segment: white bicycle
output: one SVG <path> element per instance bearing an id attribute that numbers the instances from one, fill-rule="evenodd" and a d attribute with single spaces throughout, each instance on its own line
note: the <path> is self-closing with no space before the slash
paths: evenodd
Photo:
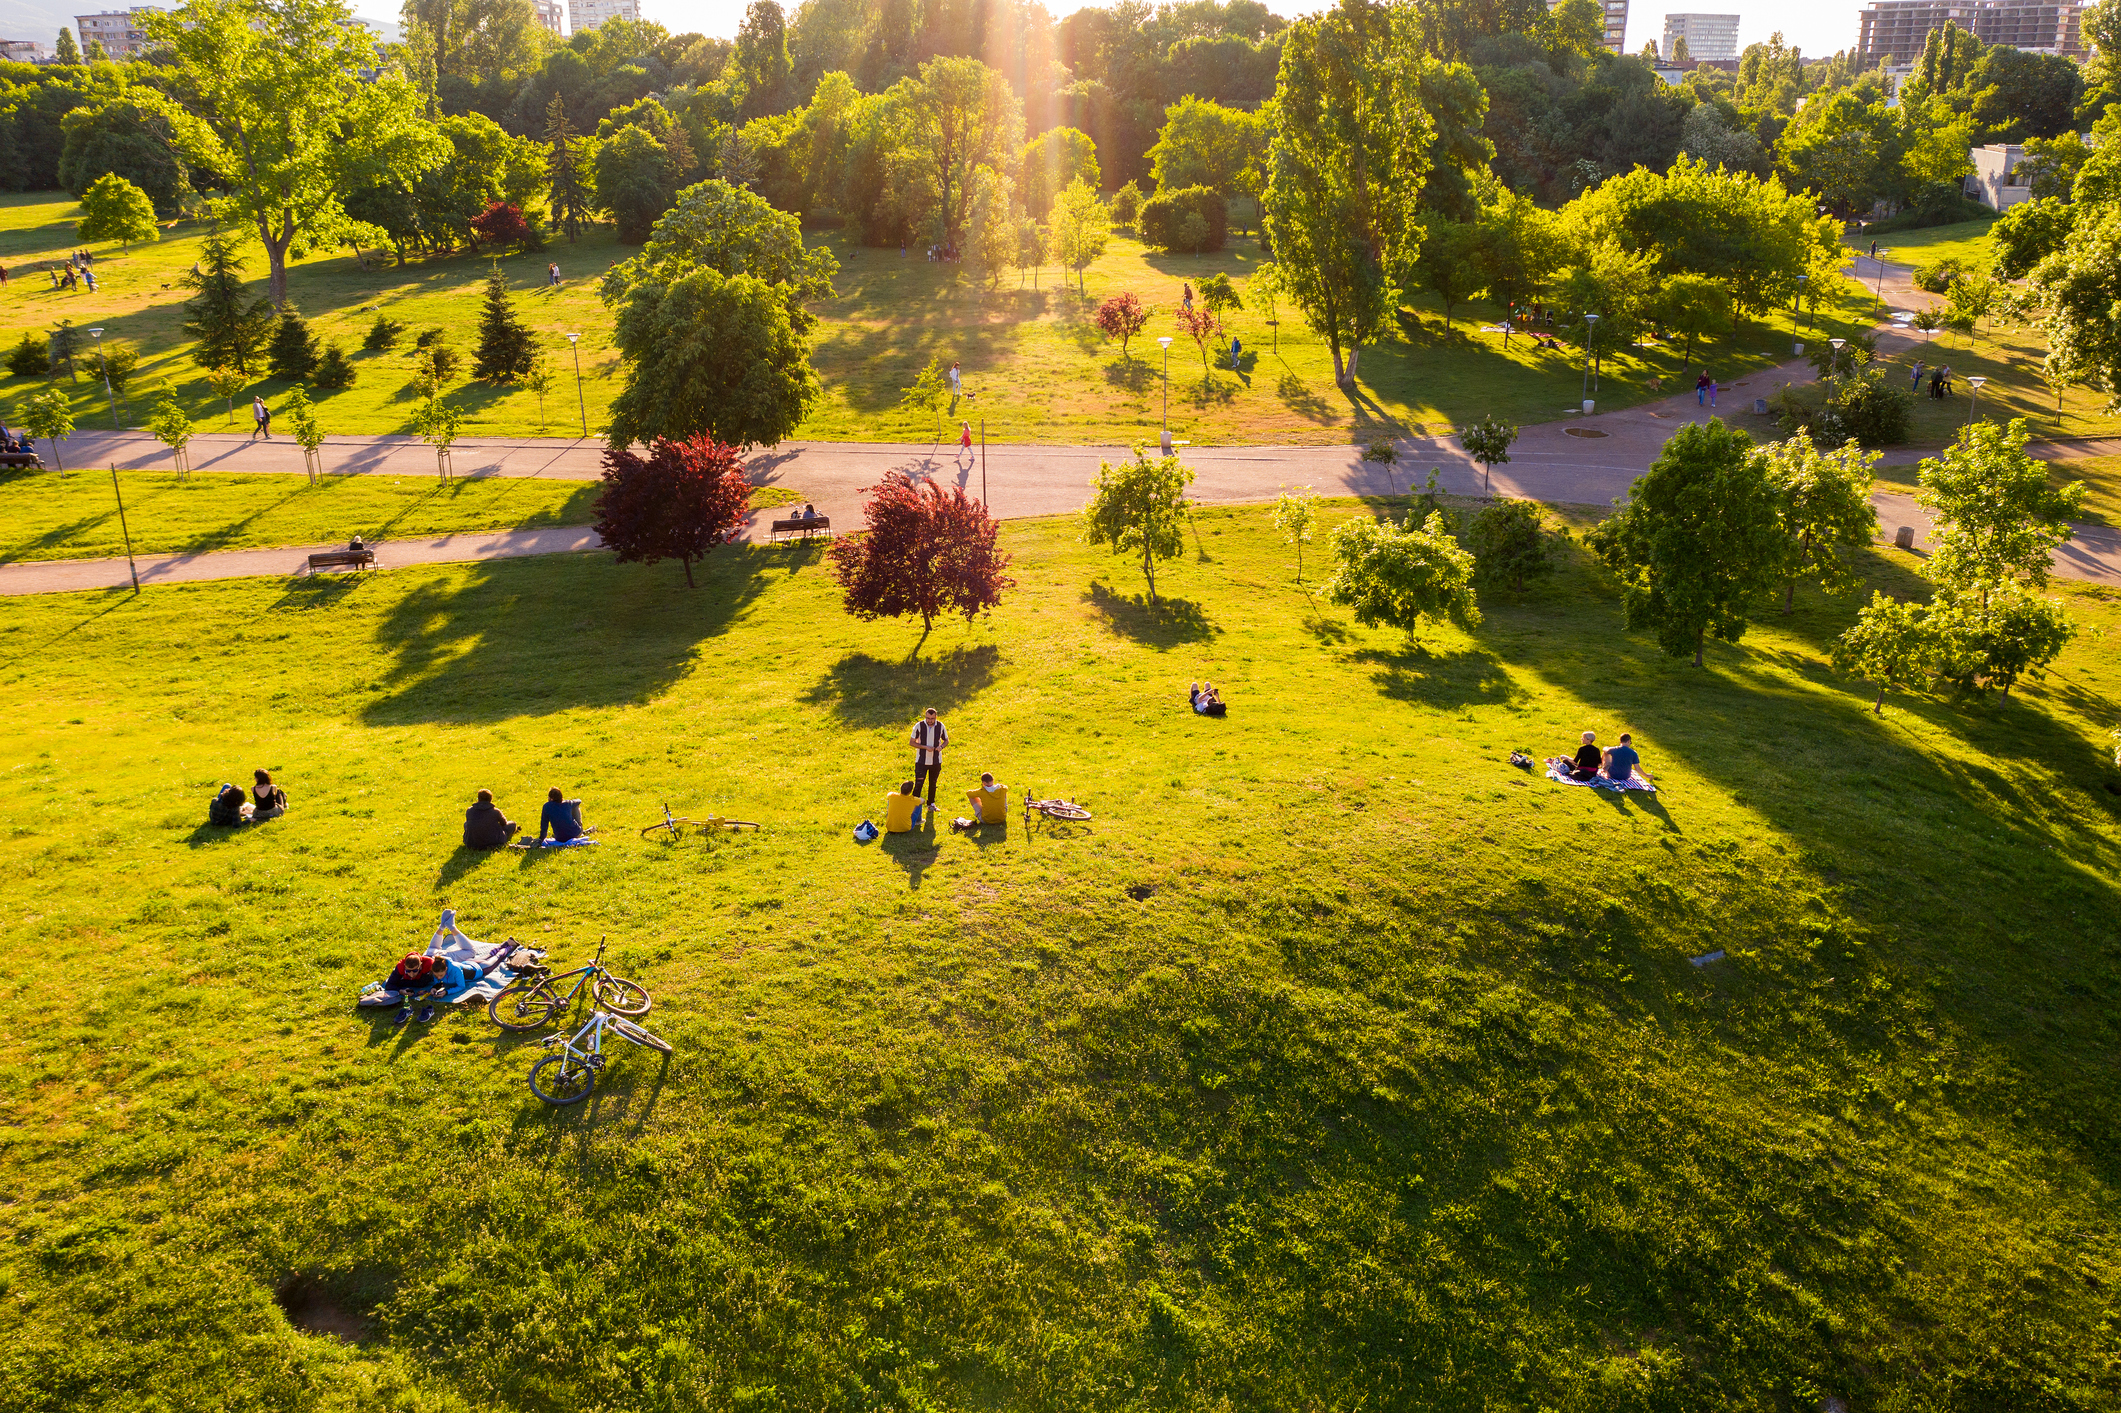
<path id="1" fill-rule="evenodd" d="M 602 1010 L 592 1010 L 585 1024 L 573 1035 L 549 1035 L 542 1044 L 557 1051 L 538 1060 L 529 1071 L 528 1084 L 536 1096 L 556 1106 L 580 1102 L 591 1094 L 606 1062 L 601 1043 L 607 1029 L 633 1044 L 670 1054 L 674 1047 L 632 1021 Z"/>

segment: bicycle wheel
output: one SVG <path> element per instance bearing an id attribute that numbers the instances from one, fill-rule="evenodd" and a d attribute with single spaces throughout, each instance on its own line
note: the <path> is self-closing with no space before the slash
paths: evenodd
<path id="1" fill-rule="evenodd" d="M 489 1017 L 496 1025 L 511 1031 L 528 1031 L 547 1025 L 561 1009 L 561 1003 L 544 978 L 532 978 L 515 981 L 494 996 L 489 1003 Z"/>
<path id="2" fill-rule="evenodd" d="M 1092 814 L 1086 809 L 1070 802 L 1057 801 L 1044 803 L 1040 808 L 1051 818 L 1080 821 L 1090 819 Z"/>
<path id="3" fill-rule="evenodd" d="M 673 1053 L 673 1047 L 667 1042 L 629 1021 L 615 1018 L 610 1026 L 615 1033 L 635 1044 L 654 1049 L 666 1054 Z"/>
<path id="4" fill-rule="evenodd" d="M 572 1104 L 587 1098 L 594 1088 L 596 1077 L 595 1068 L 573 1053 L 561 1053 L 544 1057 L 533 1065 L 528 1076 L 529 1087 L 541 1099 L 556 1106 Z"/>
<path id="5" fill-rule="evenodd" d="M 644 1015 L 651 1009 L 652 1000 L 648 992 L 636 983 L 607 974 L 599 977 L 595 985 L 595 998 L 602 1008 L 618 1014 L 632 1016 Z"/>

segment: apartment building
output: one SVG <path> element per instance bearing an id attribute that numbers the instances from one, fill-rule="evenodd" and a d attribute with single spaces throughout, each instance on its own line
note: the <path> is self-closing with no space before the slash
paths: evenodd
<path id="1" fill-rule="evenodd" d="M 553 33 L 564 37 L 567 33 L 564 7 L 560 0 L 531 0 L 537 20 Z"/>
<path id="2" fill-rule="evenodd" d="M 638 22 L 641 18 L 639 0 L 571 0 L 572 28 L 574 33 L 594 30 L 607 20 L 622 19 Z"/>
<path id="3" fill-rule="evenodd" d="M 1688 14 L 1666 14 L 1660 52 L 1667 61 L 1672 61 L 1677 42 L 1683 39 L 1692 60 L 1736 60 L 1739 56 L 1738 36 L 1740 15 Z"/>
<path id="4" fill-rule="evenodd" d="M 49 54 L 43 42 L 30 40 L 0 40 L 0 60 L 24 63 L 43 63 L 48 61 Z"/>
<path id="5" fill-rule="evenodd" d="M 1858 54 L 1866 65 L 1884 61 L 1903 65 L 1920 59 L 1927 35 L 1951 21 L 1986 44 L 2081 57 L 2084 52 L 2081 35 L 2082 4 L 2076 0 L 2042 3 L 2037 0 L 1876 0 L 1859 14 Z"/>
<path id="6" fill-rule="evenodd" d="M 1603 47 L 1615 54 L 1624 53 L 1628 14 L 1628 0 L 1600 0 L 1600 6 L 1604 13 Z M 1546 0 L 1550 11 L 1558 4 L 1559 0 Z"/>
<path id="7" fill-rule="evenodd" d="M 143 7 L 126 10 L 75 16 L 77 42 L 85 55 L 92 41 L 100 41 L 105 53 L 114 60 L 136 59 L 147 46 L 147 37 L 139 24 L 140 17 L 161 12 L 160 7 Z"/>

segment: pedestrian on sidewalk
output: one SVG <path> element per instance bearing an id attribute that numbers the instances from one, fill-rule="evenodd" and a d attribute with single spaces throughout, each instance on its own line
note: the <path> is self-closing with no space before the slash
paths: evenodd
<path id="1" fill-rule="evenodd" d="M 969 467 L 972 459 L 973 436 L 969 422 L 961 422 L 961 435 L 959 443 L 959 455 Z"/>
<path id="2" fill-rule="evenodd" d="M 1714 386 L 1713 380 L 1705 366 L 1696 379 L 1695 389 L 1697 394 L 1697 406 L 1704 406 L 1709 405 Z"/>
<path id="3" fill-rule="evenodd" d="M 270 422 L 271 412 L 261 395 L 256 395 L 253 404 L 254 426 L 252 441 L 261 435 L 270 440 Z"/>

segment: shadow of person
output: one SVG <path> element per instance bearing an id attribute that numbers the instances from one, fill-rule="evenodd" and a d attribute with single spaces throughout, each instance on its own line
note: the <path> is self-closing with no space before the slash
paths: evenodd
<path id="1" fill-rule="evenodd" d="M 907 872 L 910 888 L 917 891 L 921 885 L 927 870 L 936 864 L 941 850 L 935 836 L 933 817 L 925 819 L 923 828 L 908 832 L 882 835 L 881 842 L 882 851 Z"/>
<path id="2" fill-rule="evenodd" d="M 983 850 L 1009 842 L 1009 831 L 1007 819 L 979 823 L 964 832 L 976 848 Z"/>
<path id="3" fill-rule="evenodd" d="M 1657 793 L 1642 791 L 1624 791 L 1594 787 L 1593 792 L 1624 816 L 1637 809 L 1657 820 L 1668 830 L 1675 833 L 1683 832 L 1663 805 Z"/>
<path id="4" fill-rule="evenodd" d="M 477 867 L 505 851 L 503 848 L 481 849 L 460 845 L 444 862 L 437 875 L 434 887 L 438 889 L 446 888 L 464 877 Z M 523 851 L 532 854 L 544 852 L 537 850 Z"/>
<path id="5" fill-rule="evenodd" d="M 221 841 L 233 840 L 245 832 L 243 825 L 228 826 L 200 823 L 184 840 L 186 846 L 195 848 Z"/>

